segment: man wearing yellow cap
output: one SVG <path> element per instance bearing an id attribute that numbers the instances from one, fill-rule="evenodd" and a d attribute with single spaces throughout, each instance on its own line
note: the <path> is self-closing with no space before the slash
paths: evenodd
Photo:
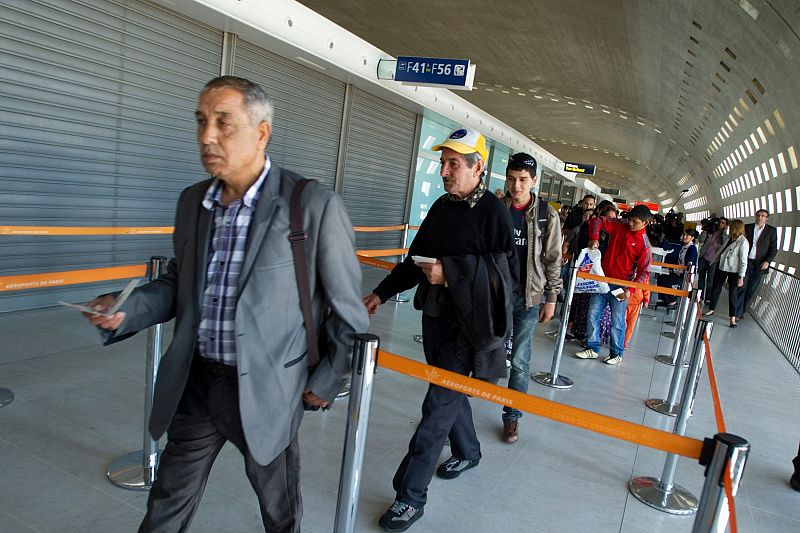
<path id="1" fill-rule="evenodd" d="M 518 277 L 519 263 L 516 259 L 510 215 L 502 203 L 482 182 L 487 153 L 485 137 L 473 129 L 462 127 L 452 132 L 445 141 L 431 148 L 441 152 L 441 175 L 446 193 L 434 202 L 409 249 L 409 255 L 363 300 L 370 314 L 374 314 L 382 303 L 394 295 L 418 285 L 414 301 L 415 308 L 422 311 L 423 346 L 427 363 L 463 375 L 494 381 L 507 376 L 504 344 L 511 331 L 512 297 Z M 379 525 L 387 531 L 404 531 L 423 515 L 428 485 L 435 471 L 439 478 L 454 479 L 466 470 L 478 465 L 481 455 L 467 395 L 431 384 L 423 402 L 422 418 L 409 444 L 408 452 L 401 462 L 393 479 L 396 500 L 380 519 Z M 452 457 L 436 468 L 436 462 L 449 436 Z"/>

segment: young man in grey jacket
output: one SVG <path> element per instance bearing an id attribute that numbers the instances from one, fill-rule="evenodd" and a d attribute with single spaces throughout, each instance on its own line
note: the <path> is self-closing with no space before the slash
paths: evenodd
<path id="1" fill-rule="evenodd" d="M 557 212 L 543 200 L 537 199 L 533 189 L 538 181 L 536 160 L 530 154 L 518 153 L 511 156 L 506 171 L 506 193 L 504 202 L 510 213 L 514 228 L 514 239 L 520 267 L 520 283 L 513 297 L 513 343 L 511 357 L 511 369 L 508 387 L 519 392 L 527 393 L 529 378 L 529 366 L 532 349 L 532 341 L 538 322 L 546 323 L 553 317 L 557 298 L 562 288 L 561 269 L 562 260 L 560 219 Z M 518 423 L 523 413 L 505 405 L 503 411 L 503 441 L 510 444 L 519 440 Z"/>

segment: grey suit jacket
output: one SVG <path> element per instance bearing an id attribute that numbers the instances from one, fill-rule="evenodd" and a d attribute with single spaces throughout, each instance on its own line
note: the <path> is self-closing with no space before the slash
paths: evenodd
<path id="1" fill-rule="evenodd" d="M 302 177 L 273 164 L 266 179 L 251 225 L 239 285 L 235 327 L 237 338 L 237 365 L 241 419 L 249 451 L 260 464 L 267 464 L 289 445 L 297 431 L 303 414 L 302 395 L 308 376 L 306 357 L 307 345 L 289 240 L 289 200 L 294 184 Z M 135 290 L 120 310 L 126 313 L 124 323 L 107 339 L 106 344 L 116 342 L 152 325 L 176 318 L 173 340 L 160 362 L 149 429 L 155 439 L 163 435 L 172 420 L 186 384 L 195 351 L 211 226 L 211 213 L 200 204 L 211 183 L 210 179 L 186 188 L 178 200 L 173 240 L 175 257 L 168 263 L 168 272 L 164 277 Z M 308 235 L 306 243 L 314 319 L 318 335 L 323 328 L 332 347 L 308 380 L 308 386 L 317 395 L 328 400 L 335 398 L 349 372 L 354 334 L 368 330 L 368 317 L 361 299 L 361 273 L 354 251 L 354 233 L 343 204 L 337 195 L 314 181 L 304 190 L 302 206 L 304 226 Z M 323 321 L 323 315 L 329 308 L 331 314 Z"/>

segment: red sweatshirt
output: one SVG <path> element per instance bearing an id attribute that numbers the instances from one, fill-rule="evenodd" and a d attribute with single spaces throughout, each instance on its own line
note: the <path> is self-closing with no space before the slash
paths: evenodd
<path id="1" fill-rule="evenodd" d="M 644 229 L 637 232 L 631 231 L 627 222 L 623 220 L 604 217 L 597 217 L 588 221 L 588 234 L 589 240 L 598 240 L 601 229 L 609 235 L 608 247 L 602 258 L 602 266 L 605 276 L 642 283 L 647 283 L 652 258 L 651 253 L 651 245 Z"/>

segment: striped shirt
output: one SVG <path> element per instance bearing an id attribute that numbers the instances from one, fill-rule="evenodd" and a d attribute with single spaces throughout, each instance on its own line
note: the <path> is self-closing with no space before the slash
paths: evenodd
<path id="1" fill-rule="evenodd" d="M 265 180 L 271 165 L 268 158 L 265 167 L 258 179 L 248 190 L 242 198 L 231 202 L 226 206 L 221 204 L 223 182 L 217 179 L 214 180 L 208 190 L 202 203 L 203 207 L 212 213 L 212 227 L 207 259 L 205 287 L 201 304 L 201 318 L 197 336 L 197 349 L 201 357 L 228 365 L 236 366 L 235 317 L 239 279 L 245 255 L 248 234 L 252 218 Z"/>

